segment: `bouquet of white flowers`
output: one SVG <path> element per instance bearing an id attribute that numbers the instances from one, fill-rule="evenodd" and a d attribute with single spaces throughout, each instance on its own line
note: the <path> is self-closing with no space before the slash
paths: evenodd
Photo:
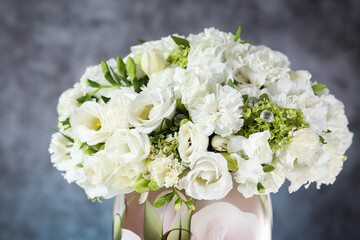
<path id="1" fill-rule="evenodd" d="M 330 94 L 326 86 L 313 80 L 310 73 L 304 70 L 294 71 L 289 68 L 290 63 L 285 55 L 264 46 L 255 46 L 240 39 L 240 27 L 236 35 L 210 28 L 199 34 L 186 37 L 175 35 L 169 36 L 157 41 L 142 41 L 141 45 L 133 46 L 129 55 L 123 59 L 118 57 L 88 68 L 78 83 L 61 95 L 57 108 L 59 116 L 58 132 L 53 135 L 50 146 L 51 161 L 69 183 L 74 182 L 84 189 L 89 198 L 98 200 L 132 192 L 142 193 L 145 199 L 147 192 L 165 188 L 171 189 L 172 193 L 159 198 L 153 205 L 161 206 L 180 194 L 176 191 L 183 190 L 189 198 L 178 198 L 175 202 L 175 209 L 183 203 L 193 210 L 190 199 L 207 200 L 223 199 L 234 186 L 246 197 L 277 192 L 287 178 L 291 183 L 289 192 L 296 191 L 304 184 L 316 183 L 318 188 L 323 184 L 332 184 L 339 173 L 346 158 L 344 154 L 351 144 L 352 137 L 342 103 Z"/>

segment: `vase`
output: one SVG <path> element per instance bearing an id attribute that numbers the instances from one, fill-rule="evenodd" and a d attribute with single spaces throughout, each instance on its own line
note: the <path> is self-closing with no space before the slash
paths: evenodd
<path id="1" fill-rule="evenodd" d="M 135 193 L 117 196 L 114 201 L 114 209 L 113 234 L 114 240 L 137 240 L 141 239 L 150 240 L 159 240 L 166 239 L 173 240 L 177 239 L 206 240 L 252 240 L 256 239 L 267 240 L 271 239 L 272 219 L 272 209 L 270 195 L 255 196 L 250 198 L 246 198 L 234 188 L 230 191 L 226 197 L 220 200 L 191 200 L 195 207 L 193 211 L 184 204 L 177 210 L 174 209 L 175 198 L 169 203 L 157 208 L 153 206 L 154 201 L 160 197 L 172 192 L 171 189 L 163 189 L 156 191 L 149 192 L 148 196 Z M 184 192 L 178 192 L 185 199 Z M 141 199 L 147 197 L 145 201 Z"/>

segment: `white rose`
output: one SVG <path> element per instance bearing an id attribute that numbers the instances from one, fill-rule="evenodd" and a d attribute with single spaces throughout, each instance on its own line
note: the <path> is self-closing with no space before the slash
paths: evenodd
<path id="1" fill-rule="evenodd" d="M 148 52 L 144 52 L 141 57 L 141 67 L 144 72 L 147 76 L 151 76 L 152 74 L 157 73 L 164 69 L 166 67 L 166 63 L 163 55 L 156 49 L 152 49 L 152 50 Z"/>
<path id="2" fill-rule="evenodd" d="M 111 133 L 106 128 L 106 122 L 103 111 L 102 106 L 95 102 L 85 102 L 80 108 L 76 109 L 74 113 L 70 117 L 70 122 L 72 127 L 72 131 L 76 138 L 77 138 L 82 142 L 86 142 L 90 145 L 94 145 L 99 143 L 104 142 Z"/>
<path id="3" fill-rule="evenodd" d="M 207 136 L 201 132 L 199 128 L 191 122 L 190 121 L 180 127 L 178 139 L 179 146 L 178 150 L 181 158 L 184 165 L 189 165 L 191 161 L 191 157 L 197 152 L 202 151 L 206 151 L 209 143 L 209 140 Z"/>
<path id="4" fill-rule="evenodd" d="M 232 188 L 233 184 L 231 175 L 228 170 L 227 165 L 227 161 L 221 154 L 217 153 L 201 151 L 196 153 L 192 158 L 192 163 L 190 166 L 191 171 L 181 180 L 181 185 L 185 190 L 187 195 L 199 200 L 213 200 L 220 199 L 224 198 L 227 194 Z"/>
<path id="5" fill-rule="evenodd" d="M 133 168 L 131 164 L 126 164 L 118 163 L 116 168 L 115 168 L 112 176 L 109 180 L 107 184 L 108 188 L 109 188 L 109 192 L 106 197 L 111 198 L 117 195 L 122 194 L 130 193 L 130 192 L 134 191 L 134 187 L 137 180 L 141 175 L 143 173 L 136 170 L 138 169 Z"/>
<path id="6" fill-rule="evenodd" d="M 84 159 L 83 167 L 84 169 L 87 180 L 93 185 L 105 184 L 112 175 L 116 162 L 111 159 L 106 155 L 104 151 L 100 151 L 93 155 L 94 156 L 87 155 Z"/>
<path id="7" fill-rule="evenodd" d="M 105 150 L 108 156 L 116 161 L 120 163 L 131 164 L 136 170 L 140 172 L 146 170 L 146 163 L 145 159 L 148 157 L 150 150 L 150 142 L 148 136 L 141 133 L 135 129 L 122 129 L 117 131 L 110 137 L 106 140 L 105 145 Z"/>
<path id="8" fill-rule="evenodd" d="M 172 118 L 175 112 L 176 102 L 173 97 L 171 90 L 169 88 L 161 90 L 159 89 L 150 90 L 141 92 L 129 106 L 129 114 L 128 119 L 131 125 L 133 126 L 142 133 L 148 134 L 155 130 L 159 129 L 160 126 L 164 118 Z"/>

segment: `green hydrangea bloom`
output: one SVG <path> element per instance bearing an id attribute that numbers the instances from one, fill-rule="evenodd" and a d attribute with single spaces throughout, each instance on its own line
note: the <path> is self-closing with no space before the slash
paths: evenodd
<path id="1" fill-rule="evenodd" d="M 240 135 L 245 136 L 247 139 L 251 134 L 264 131 L 269 130 L 271 134 L 269 141 L 270 148 L 274 152 L 279 149 L 283 151 L 283 148 L 289 144 L 292 137 L 288 132 L 310 127 L 309 125 L 304 119 L 302 112 L 296 109 L 292 109 L 279 107 L 267 100 L 269 99 L 264 99 L 259 101 L 258 105 L 255 107 L 251 107 L 246 104 L 243 108 L 243 112 L 244 124 L 242 128 L 238 133 Z M 261 112 L 265 110 L 272 111 L 274 118 L 271 122 L 267 122 L 263 120 L 260 116 Z"/>
<path id="2" fill-rule="evenodd" d="M 188 63 L 188 59 L 187 59 L 190 49 L 189 47 L 185 47 L 181 45 L 178 45 L 170 54 L 167 59 L 167 63 L 168 62 L 170 66 L 176 65 L 182 68 L 186 68 Z"/>

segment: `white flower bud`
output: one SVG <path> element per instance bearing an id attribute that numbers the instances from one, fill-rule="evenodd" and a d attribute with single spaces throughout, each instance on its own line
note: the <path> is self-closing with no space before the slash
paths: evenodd
<path id="1" fill-rule="evenodd" d="M 291 72 L 290 75 L 290 79 L 293 80 L 300 78 L 308 80 L 310 80 L 312 77 L 311 73 L 305 70 L 297 70 L 299 71 Z"/>
<path id="2" fill-rule="evenodd" d="M 148 76 L 153 75 L 151 74 L 157 73 L 164 69 L 166 67 L 166 63 L 164 58 L 162 54 L 157 49 L 153 49 L 149 52 L 145 52 L 142 54 L 141 61 L 141 67 L 144 73 Z"/>
<path id="3" fill-rule="evenodd" d="M 212 146 L 215 150 L 220 151 L 227 151 L 227 145 L 229 141 L 229 139 L 225 137 L 221 137 L 220 135 L 216 135 L 212 138 L 211 143 Z"/>

